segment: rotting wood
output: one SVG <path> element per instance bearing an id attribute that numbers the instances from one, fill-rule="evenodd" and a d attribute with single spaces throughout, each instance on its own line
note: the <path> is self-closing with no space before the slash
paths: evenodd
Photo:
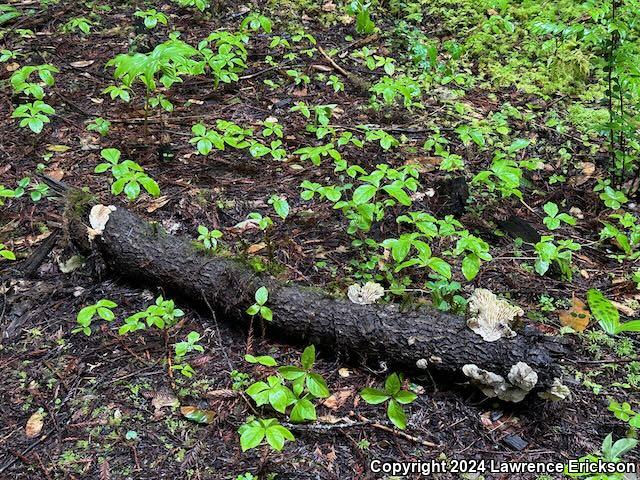
<path id="1" fill-rule="evenodd" d="M 167 234 L 156 224 L 151 224 L 121 207 L 112 212 L 102 235 L 95 238 L 91 248 L 100 254 L 109 270 L 115 275 L 162 287 L 201 305 L 212 305 L 227 321 L 246 326 L 249 321 L 245 311 L 254 301 L 253 295 L 259 287 L 266 286 L 270 292 L 268 306 L 273 310 L 273 321 L 266 324 L 266 331 L 274 337 L 291 339 L 300 344 L 313 344 L 360 362 L 378 360 L 411 372 L 426 368 L 454 379 L 462 379 L 462 366 L 472 364 L 506 378 L 512 366 L 519 362 L 526 362 L 537 374 L 539 378 L 535 391 L 548 387 L 562 374 L 558 362 L 565 352 L 565 346 L 554 337 L 546 336 L 531 328 L 525 328 L 512 338 L 487 343 L 469 328 L 463 318 L 422 306 L 407 310 L 395 304 L 357 305 L 344 298 L 335 298 L 316 288 L 283 282 L 257 273 L 240 260 L 203 253 L 194 247 L 192 241 Z M 75 218 L 71 236 L 80 244 L 87 244 L 87 219 Z"/>

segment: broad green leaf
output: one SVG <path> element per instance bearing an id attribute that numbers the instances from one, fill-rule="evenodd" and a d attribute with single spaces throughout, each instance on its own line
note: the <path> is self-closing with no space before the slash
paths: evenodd
<path id="1" fill-rule="evenodd" d="M 615 306 L 598 290 L 594 289 L 590 289 L 587 293 L 587 301 L 592 314 L 598 321 L 603 330 L 610 335 L 615 335 L 617 332 L 620 324 L 619 317 L 619 313 Z"/>
<path id="2" fill-rule="evenodd" d="M 366 387 L 360 392 L 360 396 L 369 404 L 373 405 L 383 403 L 391 397 L 388 394 L 378 389 Z"/>
<path id="3" fill-rule="evenodd" d="M 115 315 L 110 309 L 102 307 L 98 307 L 97 310 L 98 315 L 103 319 L 107 321 L 111 321 L 115 319 Z"/>
<path id="4" fill-rule="evenodd" d="M 452 278 L 451 277 L 451 266 L 444 260 L 437 257 L 433 257 L 429 259 L 428 266 L 437 273 L 443 276 L 448 279 Z"/>
<path id="5" fill-rule="evenodd" d="M 307 420 L 313 421 L 316 420 L 316 411 L 315 407 L 311 401 L 305 398 L 300 400 L 296 403 L 291 411 L 290 416 L 291 421 L 296 422 L 301 422 Z"/>
<path id="6" fill-rule="evenodd" d="M 95 306 L 91 305 L 83 308 L 80 310 L 77 316 L 77 322 L 82 325 L 87 325 L 90 323 L 93 316 L 96 310 Z"/>
<path id="7" fill-rule="evenodd" d="M 640 332 L 640 320 L 635 320 L 624 323 L 618 327 L 616 331 L 619 333 L 620 332 Z"/>
<path id="8" fill-rule="evenodd" d="M 140 178 L 140 182 L 145 189 L 151 196 L 156 197 L 160 195 L 160 189 L 157 183 L 150 177 L 147 176 Z"/>
<path id="9" fill-rule="evenodd" d="M 315 345 L 311 345 L 306 347 L 302 354 L 301 359 L 301 363 L 303 367 L 307 370 L 311 369 L 315 361 Z"/>
<path id="10" fill-rule="evenodd" d="M 279 373 L 287 380 L 291 381 L 306 375 L 305 371 L 297 367 L 293 366 L 285 366 L 278 369 Z"/>
<path id="11" fill-rule="evenodd" d="M 366 185 L 362 185 L 355 190 L 353 194 L 353 202 L 359 205 L 366 203 L 374 197 L 378 189 L 374 185 L 368 184 L 364 184 Z"/>
<path id="12" fill-rule="evenodd" d="M 103 149 L 101 152 L 101 156 L 106 160 L 112 163 L 117 163 L 119 160 L 121 156 L 121 152 L 117 149 L 113 148 L 106 148 L 108 149 Z"/>
<path id="13" fill-rule="evenodd" d="M 395 426 L 403 431 L 406 427 L 407 423 L 406 415 L 401 405 L 395 400 L 391 399 L 389 402 L 387 409 L 387 413 L 388 417 Z"/>
<path id="14" fill-rule="evenodd" d="M 319 398 L 324 398 L 329 397 L 330 393 L 328 388 L 323 378 L 319 374 L 311 373 L 307 375 L 306 381 L 306 385 L 308 390 L 314 397 Z"/>
<path id="15" fill-rule="evenodd" d="M 401 381 L 397 373 L 393 373 L 388 376 L 385 382 L 385 392 L 392 396 L 399 392 L 401 387 Z"/>
<path id="16" fill-rule="evenodd" d="M 256 447 L 261 443 L 265 436 L 265 432 L 263 428 L 260 424 L 248 426 L 241 434 L 240 441 L 241 447 L 243 452 Z"/>
<path id="17" fill-rule="evenodd" d="M 470 254 L 465 256 L 462 262 L 462 270 L 463 274 L 468 281 L 474 280 L 480 269 L 480 261 L 479 257 L 475 254 Z"/>
<path id="18" fill-rule="evenodd" d="M 256 301 L 259 305 L 263 305 L 267 302 L 268 298 L 268 291 L 266 287 L 262 286 L 256 291 L 255 295 L 255 299 Z"/>
<path id="19" fill-rule="evenodd" d="M 418 396 L 414 393 L 406 390 L 400 390 L 400 391 L 396 393 L 393 397 L 396 401 L 402 404 L 408 404 L 414 402 L 417 397 Z"/>
<path id="20" fill-rule="evenodd" d="M 273 317 L 273 313 L 272 313 L 271 309 L 265 306 L 261 306 L 263 307 L 260 307 L 260 314 L 262 318 L 268 321 L 272 321 Z"/>

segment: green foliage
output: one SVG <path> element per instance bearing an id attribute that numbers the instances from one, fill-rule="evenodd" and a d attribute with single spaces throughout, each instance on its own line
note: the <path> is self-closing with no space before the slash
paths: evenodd
<path id="1" fill-rule="evenodd" d="M 640 428 L 640 414 L 639 414 L 633 410 L 628 402 L 623 402 L 622 404 L 616 401 L 611 400 L 607 409 L 613 413 L 614 413 L 615 417 L 627 423 L 635 429 Z"/>
<path id="2" fill-rule="evenodd" d="M 258 364 L 269 367 L 273 367 L 277 365 L 277 364 L 274 358 L 268 355 L 258 356 L 257 357 L 249 354 L 244 356 L 245 361 L 254 364 Z"/>
<path id="3" fill-rule="evenodd" d="M 522 171 L 516 161 L 512 157 L 516 150 L 510 148 L 507 152 L 497 151 L 494 155 L 490 168 L 482 171 L 475 175 L 471 184 L 482 184 L 490 193 L 499 192 L 503 198 L 514 196 L 522 200 L 522 193 L 520 190 L 520 184 L 522 180 Z M 517 143 L 514 148 L 520 146 Z"/>
<path id="4" fill-rule="evenodd" d="M 10 76 L 10 83 L 15 93 L 31 96 L 38 100 L 42 100 L 45 95 L 43 85 L 47 87 L 52 87 L 55 83 L 54 75 L 59 72 L 59 69 L 49 63 L 35 66 L 25 66 L 18 69 Z M 40 81 L 38 83 L 30 81 L 32 74 L 37 74 Z"/>
<path id="5" fill-rule="evenodd" d="M 77 17 L 71 19 L 62 26 L 62 32 L 67 33 L 71 33 L 79 31 L 86 35 L 88 35 L 94 23 L 90 20 L 84 17 Z"/>
<path id="6" fill-rule="evenodd" d="M 276 119 L 272 117 L 269 117 L 262 123 L 263 129 L 261 133 L 263 137 L 270 137 L 274 135 L 278 138 L 282 138 L 284 134 L 282 125 L 280 125 Z"/>
<path id="7" fill-rule="evenodd" d="M 578 462 L 592 463 L 605 462 L 618 463 L 624 455 L 635 448 L 638 442 L 636 439 L 628 438 L 622 438 L 614 442 L 611 432 L 604 440 L 599 454 L 591 454 L 580 458 Z M 589 473 L 569 473 L 565 471 L 566 475 L 573 478 L 586 478 L 586 480 L 622 480 L 625 478 L 623 474 L 614 473 L 610 475 L 593 475 Z"/>
<path id="8" fill-rule="evenodd" d="M 252 474 L 250 472 L 246 472 L 246 473 L 237 476 L 235 480 L 258 480 L 258 477 L 256 477 Z"/>
<path id="9" fill-rule="evenodd" d="M 49 195 L 49 191 L 50 189 L 48 185 L 34 181 L 29 177 L 25 177 L 17 182 L 17 188 L 12 191 L 12 197 L 17 198 L 22 197 L 26 192 L 28 188 L 29 191 L 29 196 L 33 202 L 37 202 Z M 2 192 L 0 190 L 0 196 L 2 196 Z"/>
<path id="10" fill-rule="evenodd" d="M 290 207 L 286 199 L 286 198 L 276 195 L 272 195 L 268 201 L 268 204 L 273 205 L 273 207 L 278 216 L 284 220 L 288 217 L 290 211 Z"/>
<path id="11" fill-rule="evenodd" d="M 0 4 L 0 26 L 1 26 L 21 16 L 21 13 L 14 6 L 5 4 Z"/>
<path id="12" fill-rule="evenodd" d="M 269 216 L 264 216 L 257 212 L 252 212 L 246 217 L 250 220 L 254 222 L 260 230 L 264 231 L 273 225 L 273 222 Z"/>
<path id="13" fill-rule="evenodd" d="M 309 76 L 295 69 L 286 70 L 286 74 L 293 79 L 295 86 L 305 86 L 309 84 L 311 80 Z"/>
<path id="14" fill-rule="evenodd" d="M 216 229 L 210 231 L 206 226 L 200 225 L 197 230 L 199 235 L 197 240 L 200 241 L 206 249 L 211 250 L 216 250 L 218 245 L 218 239 L 222 238 L 223 235 L 222 232 Z"/>
<path id="15" fill-rule="evenodd" d="M 102 117 L 98 117 L 92 122 L 87 125 L 87 131 L 94 131 L 104 137 L 108 134 L 111 124 L 108 120 L 103 119 Z"/>
<path id="16" fill-rule="evenodd" d="M 154 9 L 148 9 L 143 11 L 139 10 L 134 13 L 134 17 L 142 18 L 145 26 L 148 29 L 153 29 L 159 24 L 166 25 L 168 24 L 168 20 L 165 14 Z"/>
<path id="17" fill-rule="evenodd" d="M 179 342 L 174 345 L 175 354 L 176 358 L 181 358 L 194 351 L 200 352 L 204 352 L 204 348 L 200 345 L 198 343 L 201 338 L 200 333 L 193 331 L 187 335 L 186 341 Z"/>
<path id="18" fill-rule="evenodd" d="M 619 209 L 623 205 L 628 202 L 627 196 L 621 190 L 616 190 L 610 186 L 610 180 L 603 181 L 599 180 L 594 190 L 596 192 L 600 192 L 599 197 L 604 203 L 608 208 Z"/>
<path id="19" fill-rule="evenodd" d="M 158 81 L 166 88 L 170 88 L 174 83 L 183 81 L 181 77 L 188 74 L 195 75 L 202 73 L 204 68 L 203 64 L 194 60 L 200 53 L 197 49 L 176 38 L 172 38 L 156 46 L 150 53 L 120 54 L 107 62 L 106 67 L 115 67 L 114 78 L 122 83 L 127 89 L 131 89 L 138 81 L 146 87 L 147 92 L 156 91 Z"/>
<path id="20" fill-rule="evenodd" d="M 489 245 L 483 240 L 471 234 L 468 231 L 464 230 L 457 233 L 460 237 L 456 245 L 454 252 L 455 256 L 465 255 L 462 261 L 462 272 L 466 279 L 470 281 L 478 275 L 482 261 L 490 261 L 492 258 L 489 252 Z"/>
<path id="21" fill-rule="evenodd" d="M 398 238 L 387 239 L 382 242 L 382 246 L 390 250 L 392 257 L 397 264 L 395 271 L 398 272 L 405 268 L 415 266 L 422 268 L 430 268 L 434 272 L 448 279 L 451 279 L 451 268 L 449 264 L 441 258 L 432 256 L 432 252 L 430 247 L 427 243 L 419 239 L 424 236 L 419 233 L 413 233 L 409 234 L 403 234 Z M 416 250 L 417 254 L 407 259 L 412 249 Z"/>
<path id="22" fill-rule="evenodd" d="M 572 226 L 576 224 L 576 219 L 570 215 L 565 213 L 559 213 L 559 209 L 556 203 L 551 202 L 547 202 L 543 207 L 544 212 L 548 215 L 542 220 L 549 230 L 554 230 L 560 227 L 562 222 Z"/>
<path id="23" fill-rule="evenodd" d="M 640 243 L 640 224 L 638 224 L 636 216 L 630 213 L 626 212 L 623 214 L 612 214 L 608 217 L 617 221 L 617 225 L 603 221 L 604 228 L 600 232 L 600 240 L 613 239 L 615 243 L 624 253 L 624 255 L 614 255 L 613 257 L 621 260 L 625 258 L 631 260 L 635 260 L 640 256 L 640 252 L 636 251 Z"/>
<path id="24" fill-rule="evenodd" d="M 279 423 L 277 419 L 272 418 L 268 419 L 249 417 L 246 423 L 241 426 L 238 431 L 240 435 L 240 443 L 243 452 L 258 446 L 266 439 L 268 445 L 274 450 L 281 451 L 286 441 L 294 441 L 295 439 L 292 433 L 286 428 Z"/>
<path id="25" fill-rule="evenodd" d="M 8 198 L 13 198 L 17 196 L 16 191 L 8 188 L 3 185 L 0 185 L 0 206 L 4 205 L 4 203 L 3 199 Z"/>
<path id="26" fill-rule="evenodd" d="M 182 7 L 194 7 L 201 12 L 203 12 L 209 8 L 210 4 L 209 0 L 171 0 L 175 3 Z"/>
<path id="27" fill-rule="evenodd" d="M 232 390 L 237 391 L 244 390 L 250 383 L 250 377 L 248 374 L 234 370 L 230 374 L 232 382 Z"/>
<path id="28" fill-rule="evenodd" d="M 551 264 L 555 262 L 558 266 L 563 277 L 570 281 L 572 278 L 572 252 L 581 249 L 581 246 L 569 239 L 559 240 L 556 245 L 554 236 L 542 236 L 540 241 L 536 243 L 534 247 L 537 257 L 534 266 L 537 273 L 542 276 L 547 272 Z"/>
<path id="29" fill-rule="evenodd" d="M 609 335 L 616 335 L 623 332 L 636 332 L 640 331 L 640 320 L 633 320 L 621 324 L 618 310 L 598 289 L 590 289 L 587 293 L 587 301 L 592 314 L 598 321 L 602 329 Z"/>
<path id="30" fill-rule="evenodd" d="M 112 310 L 117 307 L 117 304 L 109 300 L 101 299 L 95 304 L 84 307 L 78 312 L 76 320 L 78 325 L 79 326 L 72 330 L 72 333 L 82 332 L 87 336 L 91 336 L 91 325 L 93 320 L 96 315 L 108 322 L 115 320 L 115 315 Z"/>
<path id="31" fill-rule="evenodd" d="M 153 197 L 159 196 L 160 192 L 158 184 L 150 177 L 145 173 L 143 168 L 138 164 L 130 160 L 119 161 L 121 157 L 121 153 L 118 149 L 112 148 L 108 148 L 101 151 L 101 157 L 107 161 L 97 165 L 95 168 L 95 173 L 103 173 L 110 170 L 115 181 L 111 185 L 111 191 L 114 195 L 118 195 L 124 192 L 130 202 L 134 200 L 140 195 L 141 190 L 141 186 Z"/>
<path id="32" fill-rule="evenodd" d="M 278 369 L 278 375 L 272 375 L 268 377 L 266 382 L 260 381 L 253 384 L 247 388 L 246 393 L 255 401 L 257 406 L 269 405 L 279 413 L 285 414 L 288 408 L 292 407 L 289 413 L 290 421 L 295 422 L 302 422 L 316 419 L 316 410 L 312 400 L 319 398 L 325 398 L 329 396 L 329 390 L 322 376 L 312 371 L 315 360 L 315 347 L 311 345 L 305 349 L 301 357 L 301 366 L 283 366 Z M 268 366 L 276 366 L 273 358 L 267 356 L 259 357 L 248 356 L 248 361 Z M 286 382 L 291 382 L 288 386 Z"/>
<path id="33" fill-rule="evenodd" d="M 322 186 L 321 184 L 304 180 L 300 186 L 303 190 L 300 197 L 304 200 L 312 200 L 317 194 L 320 199 L 326 199 L 334 203 L 340 200 L 342 195 L 340 189 L 334 186 Z"/>
<path id="34" fill-rule="evenodd" d="M 6 247 L 6 245 L 2 243 L 0 243 L 0 257 L 7 260 L 16 260 L 16 257 L 14 253 Z"/>
<path id="35" fill-rule="evenodd" d="M 334 92 L 337 93 L 343 91 L 344 91 L 344 83 L 335 75 L 330 75 L 328 80 L 325 85 L 331 86 Z"/>
<path id="36" fill-rule="evenodd" d="M 250 306 L 247 310 L 246 313 L 252 316 L 259 314 L 264 320 L 271 321 L 273 317 L 272 312 L 270 308 L 266 306 L 269 297 L 269 293 L 266 287 L 262 286 L 255 292 L 254 299 L 255 297 L 255 303 Z"/>
<path id="37" fill-rule="evenodd" d="M 171 101 L 161 94 L 156 95 L 148 99 L 148 104 L 151 108 L 155 108 L 160 107 L 164 110 L 168 112 L 172 112 L 174 110 L 174 106 Z"/>
<path id="38" fill-rule="evenodd" d="M 8 62 L 10 60 L 17 60 L 20 54 L 18 51 L 14 51 L 6 49 L 0 49 L 0 63 Z"/>
<path id="39" fill-rule="evenodd" d="M 207 155 L 215 148 L 224 152 L 226 145 L 236 149 L 242 149 L 250 147 L 251 143 L 246 139 L 253 135 L 252 130 L 243 128 L 232 122 L 222 120 L 218 120 L 216 124 L 216 129 L 208 129 L 204 124 L 199 123 L 192 126 L 192 132 L 194 136 L 189 142 L 195 144 L 199 153 L 203 155 Z"/>
<path id="40" fill-rule="evenodd" d="M 400 98 L 404 107 L 409 109 L 420 106 L 419 101 L 422 95 L 422 89 L 419 83 L 410 76 L 404 75 L 392 78 L 386 75 L 371 87 L 371 92 L 375 95 L 372 99 L 375 103 L 380 95 L 384 103 L 389 106 L 394 104 L 395 100 Z"/>
<path id="41" fill-rule="evenodd" d="M 196 373 L 190 365 L 184 361 L 184 357 L 190 353 L 194 352 L 204 352 L 204 348 L 197 343 L 202 339 L 199 333 L 192 330 L 187 336 L 186 340 L 178 343 L 174 344 L 175 359 L 175 363 L 171 368 L 180 372 L 184 377 L 191 378 Z"/>
<path id="42" fill-rule="evenodd" d="M 27 127 L 34 133 L 39 134 L 42 130 L 45 124 L 50 122 L 48 115 L 56 114 L 54 108 L 41 100 L 36 100 L 33 102 L 19 105 L 12 113 L 10 117 L 21 119 L 19 123 L 20 127 Z"/>
<path id="43" fill-rule="evenodd" d="M 270 34 L 272 29 L 272 21 L 267 17 L 256 12 L 251 12 L 244 18 L 241 24 L 241 30 L 249 30 L 255 32 L 262 29 L 265 34 Z"/>
<path id="44" fill-rule="evenodd" d="M 416 400 L 417 396 L 415 393 L 402 389 L 402 377 L 395 373 L 393 373 L 387 377 L 383 390 L 367 387 L 360 392 L 360 396 L 368 403 L 374 405 L 381 404 L 387 402 L 387 416 L 397 428 L 404 430 L 407 425 L 407 419 L 402 405 L 411 403 Z"/>
<path id="45" fill-rule="evenodd" d="M 433 305 L 441 311 L 451 311 L 460 314 L 464 313 L 467 303 L 466 299 L 457 292 L 463 293 L 461 283 L 440 278 L 432 281 L 426 282 L 425 287 L 430 290 Z"/>
<path id="46" fill-rule="evenodd" d="M 110 85 L 101 92 L 104 94 L 108 94 L 112 100 L 119 98 L 123 101 L 128 103 L 131 99 L 131 88 L 124 85 L 117 86 L 115 85 Z"/>
<path id="47" fill-rule="evenodd" d="M 354 15 L 356 18 L 356 33 L 367 35 L 373 33 L 375 29 L 375 25 L 371 18 L 370 9 L 372 3 L 365 3 L 361 0 L 352 0 L 347 7 L 347 11 L 350 15 Z"/>
<path id="48" fill-rule="evenodd" d="M 126 318 L 124 323 L 119 329 L 119 334 L 122 335 L 140 330 L 145 330 L 149 327 L 155 327 L 161 329 L 171 328 L 176 323 L 178 318 L 182 317 L 185 313 L 181 310 L 176 308 L 173 300 L 166 300 L 160 295 L 156 300 L 154 305 L 149 306 L 145 311 L 138 312 Z"/>

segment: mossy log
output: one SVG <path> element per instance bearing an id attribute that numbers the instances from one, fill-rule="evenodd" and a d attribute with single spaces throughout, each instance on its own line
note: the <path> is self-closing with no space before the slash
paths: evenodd
<path id="1" fill-rule="evenodd" d="M 313 344 L 360 362 L 374 360 L 386 361 L 389 366 L 411 372 L 426 368 L 435 373 L 442 373 L 453 379 L 462 379 L 462 366 L 471 364 L 506 377 L 511 367 L 518 362 L 526 362 L 539 376 L 537 388 L 548 387 L 560 373 L 558 361 L 565 348 L 552 337 L 543 335 L 531 328 L 526 328 L 513 338 L 487 342 L 468 328 L 464 318 L 421 306 L 408 309 L 395 304 L 358 305 L 345 298 L 335 298 L 315 288 L 280 281 L 257 273 L 242 261 L 221 256 L 209 255 L 195 248 L 192 241 L 167 234 L 157 224 L 149 223 L 123 208 L 118 208 L 111 213 L 102 235 L 93 240 L 91 248 L 100 254 L 109 270 L 119 277 L 124 276 L 149 285 L 157 285 L 202 305 L 209 305 L 221 314 L 219 318 L 245 326 L 250 320 L 245 311 L 254 301 L 254 292 L 263 285 L 269 289 L 268 306 L 273 310 L 273 321 L 265 322 L 267 334 L 293 340 L 301 344 Z M 74 238 L 86 244 L 87 221 L 76 218 Z"/>

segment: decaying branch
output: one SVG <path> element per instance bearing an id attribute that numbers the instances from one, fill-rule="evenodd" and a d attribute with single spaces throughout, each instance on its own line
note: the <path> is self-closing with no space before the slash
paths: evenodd
<path id="1" fill-rule="evenodd" d="M 312 343 L 358 361 L 377 359 L 407 371 L 426 369 L 455 378 L 464 378 L 463 368 L 473 364 L 477 384 L 479 377 L 478 372 L 484 371 L 505 379 L 513 379 L 513 366 L 525 364 L 531 372 L 529 378 L 536 378 L 533 385 L 527 384 L 527 390 L 538 391 L 551 387 L 561 375 L 557 360 L 565 348 L 554 339 L 529 328 L 490 342 L 473 331 L 461 317 L 423 307 L 405 311 L 396 304 L 357 304 L 346 298 L 335 298 L 318 289 L 279 281 L 259 274 L 240 260 L 206 254 L 196 249 L 190 241 L 167 234 L 156 224 L 151 224 L 122 208 L 109 211 L 108 220 L 98 236 L 85 217 L 76 219 L 71 234 L 79 243 L 87 244 L 87 227 L 92 228 L 91 249 L 100 253 L 106 265 L 113 273 L 163 287 L 200 304 L 208 304 L 221 313 L 219 318 L 244 325 L 248 320 L 245 310 L 252 304 L 255 291 L 264 284 L 269 290 L 269 306 L 273 312 L 273 321 L 265 325 L 269 334 L 283 336 L 299 343 Z"/>

